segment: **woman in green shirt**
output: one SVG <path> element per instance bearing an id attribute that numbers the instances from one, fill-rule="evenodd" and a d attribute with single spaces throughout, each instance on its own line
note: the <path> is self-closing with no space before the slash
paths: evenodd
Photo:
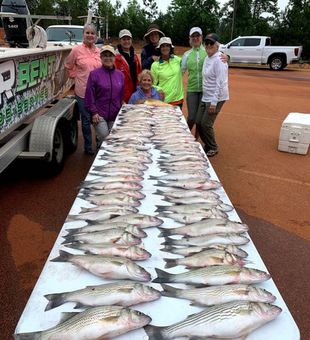
<path id="1" fill-rule="evenodd" d="M 189 36 L 189 41 L 192 48 L 184 53 L 181 65 L 182 73 L 188 72 L 187 92 L 186 97 L 188 113 L 187 122 L 190 130 L 192 129 L 195 123 L 195 119 L 197 114 L 202 95 L 202 69 L 204 61 L 207 55 L 206 51 L 202 44 L 202 32 L 201 28 L 197 27 L 193 27 L 190 31 Z"/>
<path id="2" fill-rule="evenodd" d="M 184 95 L 183 92 L 183 85 L 181 67 L 181 58 L 175 55 L 174 54 L 174 47 L 170 38 L 168 37 L 162 37 L 159 42 L 158 47 L 160 51 L 160 57 L 158 61 L 153 62 L 151 67 L 151 71 L 154 77 L 154 85 L 161 94 L 162 92 L 164 96 L 163 101 L 172 105 L 176 105 L 182 108 Z"/>

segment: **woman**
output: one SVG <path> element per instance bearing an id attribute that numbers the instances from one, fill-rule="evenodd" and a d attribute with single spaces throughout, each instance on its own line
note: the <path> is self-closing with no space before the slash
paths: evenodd
<path id="1" fill-rule="evenodd" d="M 160 56 L 159 60 L 154 62 L 151 67 L 151 71 L 154 77 L 154 85 L 157 86 L 158 90 L 164 92 L 164 101 L 169 104 L 178 106 L 182 109 L 183 101 L 183 85 L 181 67 L 181 58 L 173 54 L 174 52 L 174 47 L 170 38 L 168 37 L 162 37 L 159 42 L 158 47 L 160 51 Z"/>
<path id="2" fill-rule="evenodd" d="M 205 48 L 208 56 L 205 60 L 203 66 L 203 91 L 202 100 L 198 111 L 196 123 L 200 136 L 205 145 L 204 149 L 208 157 L 212 157 L 218 153 L 218 146 L 215 140 L 215 138 L 213 126 L 217 116 L 225 102 L 225 101 L 229 99 L 228 84 L 228 67 L 227 63 L 223 63 L 221 59 L 221 54 L 219 51 L 219 37 L 214 33 L 209 33 L 205 39 Z"/>
<path id="3" fill-rule="evenodd" d="M 115 60 L 115 64 L 116 68 L 120 70 L 124 75 L 125 79 L 125 83 L 124 102 L 128 103 L 130 97 L 135 90 L 138 83 L 138 76 L 141 72 L 141 65 L 138 57 L 135 53 L 132 44 L 132 35 L 130 31 L 126 29 L 122 29 L 119 33 L 120 44 L 117 47 L 117 52 Z"/>
<path id="4" fill-rule="evenodd" d="M 94 151 L 92 149 L 92 143 L 91 120 L 90 114 L 84 109 L 84 101 L 86 86 L 89 74 L 93 70 L 101 66 L 100 51 L 95 45 L 97 39 L 96 28 L 91 24 L 85 24 L 83 32 L 83 42 L 81 45 L 77 45 L 73 47 L 65 62 L 65 66 L 68 71 L 69 77 L 75 79 L 75 93 L 81 118 L 82 126 L 82 130 L 84 141 L 84 152 L 90 155 L 94 155 Z"/>
<path id="5" fill-rule="evenodd" d="M 122 105 L 122 101 L 124 92 L 124 77 L 122 73 L 114 67 L 114 63 L 116 54 L 114 48 L 109 45 L 104 45 L 100 51 L 100 55 L 103 66 L 95 70 L 90 73 L 87 85 L 85 97 L 85 108 L 92 114 L 92 122 L 95 127 L 98 142 L 97 147 L 101 145 L 102 141 L 107 137 L 112 127 L 116 117 Z"/>
<path id="6" fill-rule="evenodd" d="M 148 44 L 143 47 L 141 54 L 141 57 L 142 69 L 151 69 L 151 66 L 154 61 L 158 61 L 159 60 L 160 52 L 157 48 L 159 41 L 161 37 L 165 36 L 163 32 L 159 30 L 159 26 L 155 24 L 151 24 L 148 28 L 146 34 L 145 33 L 144 38 Z"/>
<path id="7" fill-rule="evenodd" d="M 160 96 L 156 89 L 153 87 L 153 83 L 154 79 L 152 74 L 150 70 L 145 69 L 142 72 L 139 76 L 139 83 L 141 85 L 137 87 L 137 91 L 133 93 L 131 97 L 130 96 L 129 104 L 137 104 L 142 103 L 147 99 L 151 98 L 160 100 Z"/>
<path id="8" fill-rule="evenodd" d="M 201 99 L 202 95 L 202 69 L 204 61 L 207 55 L 205 49 L 202 45 L 202 32 L 201 28 L 197 27 L 192 27 L 189 33 L 189 41 L 192 48 L 183 54 L 181 67 L 184 74 L 187 70 L 188 72 L 187 92 L 186 97 L 188 113 L 187 121 L 189 129 L 192 130 L 193 126 L 194 126 L 197 113 Z"/>

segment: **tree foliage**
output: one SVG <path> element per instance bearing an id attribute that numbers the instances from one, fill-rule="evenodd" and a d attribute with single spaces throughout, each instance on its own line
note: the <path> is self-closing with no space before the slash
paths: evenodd
<path id="1" fill-rule="evenodd" d="M 310 59 L 310 0 L 290 0 L 284 12 L 280 11 L 276 0 L 229 0 L 220 8 L 219 0 L 172 0 L 165 14 L 159 11 L 156 0 L 143 0 L 143 6 L 136 0 L 129 0 L 125 9 L 120 0 L 113 1 L 109 0 L 92 0 L 89 4 L 88 0 L 77 0 L 73 1 L 61 0 L 28 0 L 27 2 L 31 13 L 36 14 L 57 15 L 72 15 L 72 24 L 83 24 L 77 16 L 86 15 L 89 6 L 96 8 L 99 16 L 106 17 L 101 30 L 104 31 L 108 22 L 108 32 L 110 37 L 117 37 L 120 30 L 126 28 L 132 32 L 134 39 L 142 39 L 150 22 L 156 22 L 167 35 L 171 37 L 174 44 L 188 45 L 188 34 L 191 27 L 196 26 L 201 27 L 204 33 L 215 32 L 219 34 L 222 42 L 226 43 L 239 35 L 266 35 L 271 36 L 273 44 L 284 45 L 303 45 L 303 55 L 304 59 Z"/>

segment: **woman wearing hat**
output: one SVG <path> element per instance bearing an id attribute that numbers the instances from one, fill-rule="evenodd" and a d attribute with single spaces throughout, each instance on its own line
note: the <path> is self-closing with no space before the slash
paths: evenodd
<path id="1" fill-rule="evenodd" d="M 91 72 L 88 79 L 85 96 L 85 108 L 92 114 L 92 122 L 95 128 L 98 142 L 97 147 L 101 145 L 102 141 L 107 137 L 112 127 L 116 117 L 122 105 L 124 90 L 124 78 L 123 73 L 116 69 L 114 64 L 116 52 L 112 46 L 108 45 L 104 45 L 100 51 L 100 55 L 103 66 Z"/>
<path id="2" fill-rule="evenodd" d="M 146 40 L 148 44 L 144 46 L 141 53 L 141 57 L 142 69 L 151 69 L 151 66 L 153 62 L 158 60 L 159 59 L 160 53 L 158 49 L 157 48 L 159 41 L 161 37 L 165 36 L 163 32 L 159 30 L 159 26 L 155 24 L 151 24 L 148 28 L 146 34 L 144 35 L 144 39 Z"/>
<path id="3" fill-rule="evenodd" d="M 120 44 L 117 46 L 117 50 L 115 60 L 115 67 L 119 70 L 124 74 L 125 80 L 124 102 L 128 103 L 130 96 L 135 92 L 138 81 L 138 76 L 142 71 L 140 62 L 138 57 L 133 48 L 132 43 L 132 35 L 130 31 L 126 29 L 122 29 L 119 33 Z"/>
<path id="4" fill-rule="evenodd" d="M 159 60 L 154 62 L 151 67 L 151 71 L 154 77 L 154 85 L 157 86 L 158 90 L 164 92 L 164 101 L 172 105 L 176 105 L 182 108 L 184 95 L 183 92 L 183 85 L 181 67 L 181 58 L 175 55 L 174 54 L 174 47 L 170 38 L 168 37 L 162 37 L 159 42 L 158 47 L 160 52 L 160 56 Z"/>
<path id="5" fill-rule="evenodd" d="M 83 31 L 83 42 L 81 45 L 77 45 L 73 47 L 65 62 L 65 67 L 68 71 L 69 77 L 75 79 L 75 93 L 81 118 L 82 130 L 84 141 L 84 152 L 90 155 L 94 155 L 92 147 L 91 117 L 84 107 L 84 101 L 86 86 L 89 74 L 93 70 L 101 66 L 100 51 L 95 45 L 97 38 L 96 28 L 91 24 L 85 24 Z"/>
<path id="6" fill-rule="evenodd" d="M 212 157 L 218 153 L 218 146 L 215 139 L 214 129 L 213 126 L 217 116 L 225 102 L 225 101 L 229 99 L 228 82 L 228 64 L 223 62 L 221 59 L 221 52 L 219 52 L 219 37 L 214 33 L 209 33 L 205 39 L 205 47 L 208 57 L 204 61 L 202 74 L 203 78 L 202 88 L 203 90 L 202 98 L 197 116 L 196 123 L 200 136 L 205 145 L 204 150 L 208 157 Z"/>

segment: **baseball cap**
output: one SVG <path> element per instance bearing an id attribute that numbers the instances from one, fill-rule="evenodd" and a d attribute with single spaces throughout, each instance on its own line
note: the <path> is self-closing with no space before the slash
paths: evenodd
<path id="1" fill-rule="evenodd" d="M 126 36 L 130 37 L 131 39 L 132 37 L 132 35 L 130 31 L 126 29 L 122 29 L 119 33 L 119 37 L 120 39 Z"/>
<path id="2" fill-rule="evenodd" d="M 161 48 L 159 47 L 163 44 L 170 44 L 173 49 L 174 47 L 172 44 L 171 38 L 169 37 L 161 37 L 158 44 L 157 48 Z"/>
<path id="3" fill-rule="evenodd" d="M 115 57 L 116 53 L 113 47 L 114 46 L 109 45 L 104 45 L 100 50 L 100 54 L 102 54 L 102 53 L 107 51 L 111 53 L 112 53 Z"/>
<path id="4" fill-rule="evenodd" d="M 207 35 L 204 40 L 206 41 L 204 42 L 210 41 L 214 43 L 217 42 L 219 42 L 219 37 L 218 35 L 214 33 L 211 33 Z"/>
<path id="5" fill-rule="evenodd" d="M 190 29 L 189 36 L 190 36 L 195 33 L 197 33 L 201 35 L 202 35 L 202 31 L 200 27 L 193 27 Z"/>

